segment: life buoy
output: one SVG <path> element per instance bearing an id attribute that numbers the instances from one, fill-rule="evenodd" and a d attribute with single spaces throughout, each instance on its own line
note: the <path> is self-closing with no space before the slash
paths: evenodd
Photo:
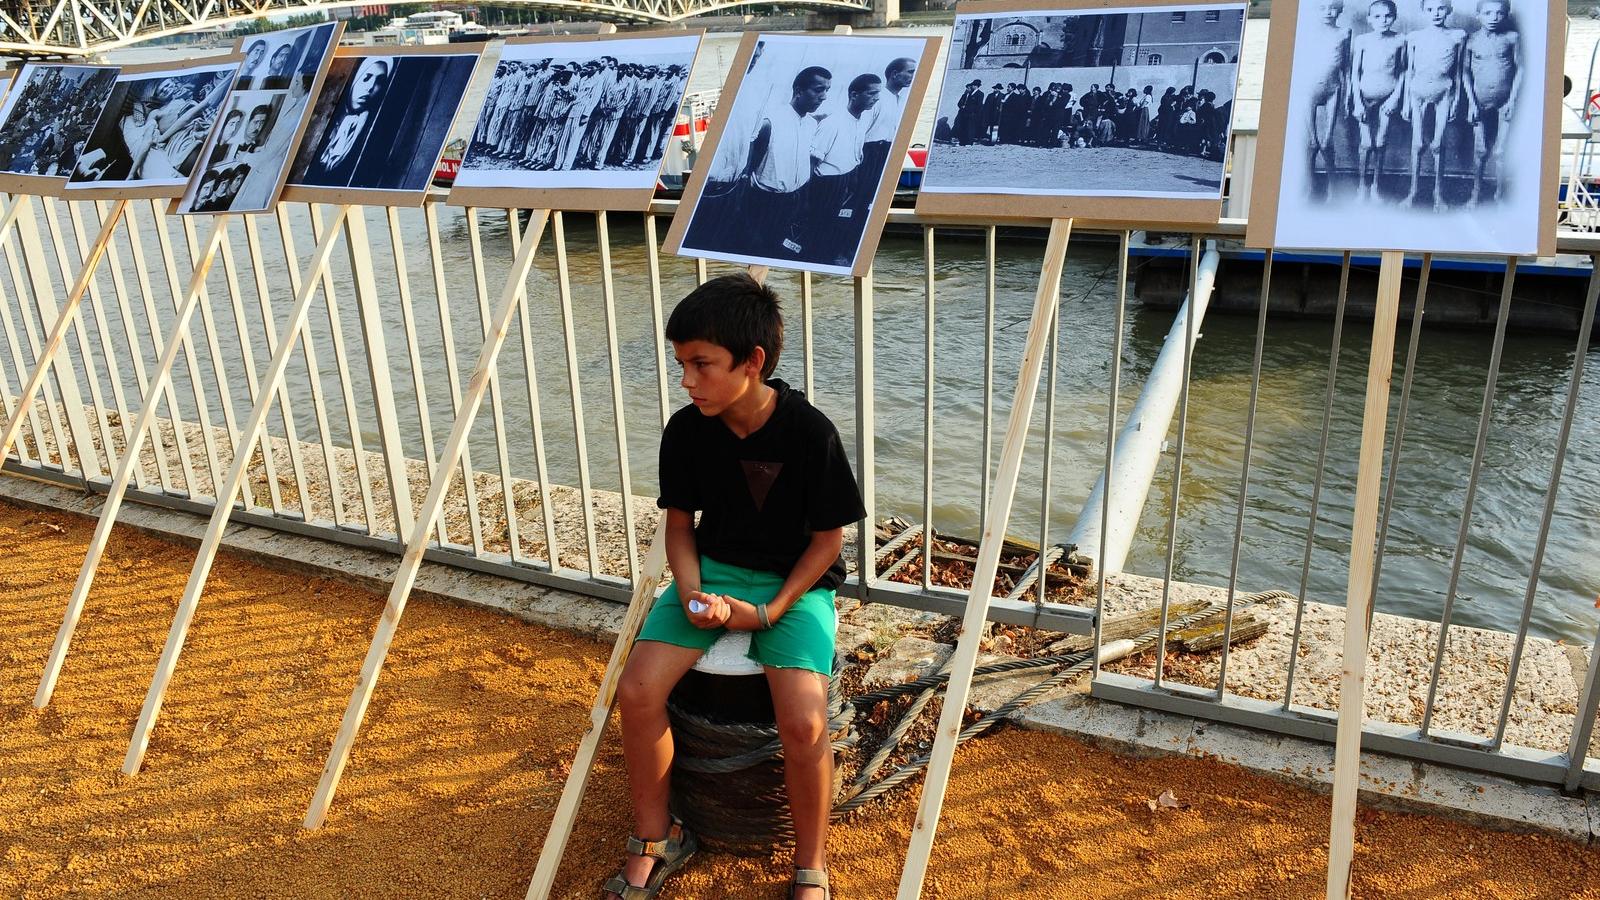
<path id="1" fill-rule="evenodd" d="M 1590 96 L 1585 108 L 1585 116 L 1586 120 L 1590 120 L 1600 117 L 1600 92 L 1596 92 Z"/>

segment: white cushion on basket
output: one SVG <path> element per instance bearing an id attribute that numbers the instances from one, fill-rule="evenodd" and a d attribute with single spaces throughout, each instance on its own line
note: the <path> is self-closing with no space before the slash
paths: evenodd
<path id="1" fill-rule="evenodd" d="M 743 631 L 729 631 L 717 640 L 700 658 L 693 667 L 697 671 L 709 674 L 731 676 L 761 675 L 765 671 L 760 664 L 748 657 L 751 643 L 751 633 Z"/>

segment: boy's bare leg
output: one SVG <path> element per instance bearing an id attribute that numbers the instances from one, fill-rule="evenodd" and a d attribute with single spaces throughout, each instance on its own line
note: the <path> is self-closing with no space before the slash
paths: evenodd
<path id="1" fill-rule="evenodd" d="M 666 710 L 667 697 L 676 684 L 701 656 L 700 650 L 653 641 L 639 641 L 633 649 L 620 680 L 617 697 L 621 718 L 624 753 L 634 814 L 634 835 L 645 841 L 667 838 L 671 823 L 668 808 L 673 743 Z M 631 884 L 644 884 L 657 861 L 649 857 L 630 856 L 624 866 L 624 878 Z"/>
<path id="2" fill-rule="evenodd" d="M 833 787 L 834 761 L 827 724 L 828 679 L 821 674 L 802 669 L 768 667 L 766 671 L 777 715 L 777 723 L 785 761 L 785 782 L 796 833 L 794 865 L 803 868 L 826 869 L 826 844 Z M 796 900 L 820 900 L 824 891 L 810 887 L 797 890 Z"/>
<path id="3" fill-rule="evenodd" d="M 1381 105 L 1376 113 L 1378 120 L 1374 128 L 1373 143 L 1374 147 L 1373 170 L 1371 196 L 1375 201 L 1379 196 L 1379 180 L 1387 147 L 1388 135 L 1391 124 L 1392 116 L 1382 111 Z"/>
<path id="4" fill-rule="evenodd" d="M 1434 123 L 1432 139 L 1432 151 L 1434 166 L 1434 211 L 1443 211 L 1445 207 L 1443 195 L 1444 176 L 1443 167 L 1443 155 L 1446 128 L 1450 119 L 1449 111 L 1445 108 L 1443 103 L 1434 104 Z"/>
<path id="5" fill-rule="evenodd" d="M 1480 200 L 1487 169 L 1492 159 L 1496 154 L 1498 131 L 1497 127 L 1500 123 L 1500 110 L 1488 110 L 1481 113 L 1478 122 L 1474 123 L 1476 165 L 1475 178 L 1469 205 L 1476 206 Z M 1499 168 L 1496 164 L 1497 188 L 1495 193 L 1498 197 L 1498 182 Z"/>
<path id="6" fill-rule="evenodd" d="M 1411 177 L 1410 188 L 1403 202 L 1407 206 L 1413 204 L 1419 191 L 1420 170 L 1422 155 L 1426 145 L 1425 129 L 1428 104 L 1419 102 L 1412 107 L 1411 123 L 1412 129 L 1412 142 Z"/>

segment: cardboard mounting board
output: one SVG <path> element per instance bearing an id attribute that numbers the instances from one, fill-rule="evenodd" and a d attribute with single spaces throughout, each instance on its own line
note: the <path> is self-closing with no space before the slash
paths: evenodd
<path id="1" fill-rule="evenodd" d="M 1215 198 L 1163 198 L 1128 196 L 1071 196 L 983 193 L 954 193 L 919 191 L 915 207 L 919 216 L 951 216 L 1007 220 L 1073 218 L 1078 227 L 1122 229 L 1170 225 L 1180 229 L 1202 225 L 1214 225 L 1221 217 L 1223 202 L 1221 185 Z M 990 16 L 1000 13 L 1024 13 L 1043 14 L 1054 11 L 1107 14 L 1136 13 L 1149 7 L 1169 11 L 1246 6 L 1238 3 L 1155 0 L 962 0 L 956 7 L 956 29 L 964 27 L 962 16 Z M 958 73 L 973 73 L 984 80 L 1016 80 L 1018 69 L 971 70 L 946 68 L 947 81 Z M 930 162 L 941 150 L 936 144 L 930 148 Z M 1234 89 L 1237 98 L 1238 69 L 1235 65 Z M 1075 85 L 1080 96 L 1087 85 Z M 1226 172 L 1227 156 L 1220 165 Z M 951 55 L 956 49 L 953 36 Z"/>
<path id="2" fill-rule="evenodd" d="M 1245 244 L 1254 248 L 1280 247 L 1277 241 L 1293 65 L 1299 8 L 1299 3 L 1280 3 L 1275 7 L 1271 21 L 1264 84 Z M 1553 256 L 1556 251 L 1556 199 L 1559 189 L 1561 94 L 1551 86 L 1562 83 L 1565 46 L 1566 8 L 1560 0 L 1545 0 L 1546 11 L 1542 156 L 1539 161 L 1537 256 Z M 1415 246 L 1353 246 L 1334 249 L 1503 254 L 1490 251 L 1464 251 L 1419 243 Z M 1416 229 L 1416 237 L 1449 233 L 1449 229 Z M 1526 105 L 1532 87 L 1523 85 L 1522 102 Z M 1517 167 L 1518 161 L 1506 158 L 1503 163 L 1508 169 Z M 1534 1 L 1523 0 L 1512 7 L 1514 11 Z M 1463 4 L 1457 11 L 1471 9 Z"/>
<path id="3" fill-rule="evenodd" d="M 280 200 L 340 205 L 391 206 L 421 207 L 426 197 L 431 181 L 431 176 L 420 190 L 395 190 L 348 187 L 343 188 L 287 183 L 280 196 Z M 334 59 L 374 57 L 434 56 L 474 57 L 474 69 L 466 84 L 469 89 L 481 59 L 484 42 L 391 47 L 337 48 Z M 450 121 L 436 148 L 416 148 L 419 154 L 431 149 L 433 165 L 436 165 L 448 137 L 460 115 L 467 91 L 465 88 L 450 116 Z M 299 154 L 306 149 L 303 136 L 285 172 L 292 171 L 299 162 Z M 316 108 L 314 103 L 312 116 L 308 117 L 307 129 L 315 118 Z"/>
<path id="4" fill-rule="evenodd" d="M 58 197 L 64 195 L 67 175 L 53 176 L 0 172 L 0 191 L 11 193 L 22 193 L 45 197 Z M 113 78 L 121 67 L 115 66 L 85 65 L 74 63 L 28 63 L 10 83 L 18 90 L 26 90 L 26 83 L 20 78 L 23 72 L 31 73 L 48 68 L 56 67 L 76 69 L 94 69 L 113 72 Z M 12 101 L 11 93 L 8 89 L 0 103 L 8 103 Z M 7 121 L 0 121 L 0 129 L 6 129 L 11 124 Z M 13 111 L 8 107 L 3 109 L 8 120 Z M 108 95 L 111 87 L 108 83 L 106 90 Z M 103 108 L 105 100 L 103 96 L 100 103 Z M 94 118 L 98 118 L 98 109 Z"/>
<path id="5" fill-rule="evenodd" d="M 272 211 L 283 190 L 291 163 L 310 120 L 310 111 L 314 108 L 344 28 L 344 21 L 308 26 L 305 30 L 313 30 L 331 26 L 326 47 L 305 98 L 305 108 L 289 141 L 285 158 L 281 161 L 276 183 L 265 206 L 258 209 L 236 209 L 196 210 L 185 208 L 186 202 L 192 203 L 192 197 L 209 164 L 204 161 L 209 159 L 221 134 L 221 128 L 214 129 L 202 150 L 202 164 L 197 166 L 183 196 L 174 205 L 179 213 L 187 215 L 213 215 L 223 213 L 258 214 Z M 261 35 L 249 35 L 240 38 L 234 49 L 235 53 L 244 53 L 246 43 L 260 39 Z M 242 72 L 235 82 L 234 93 L 240 92 L 239 79 L 244 77 Z M 262 89 L 252 85 L 251 90 Z"/>
<path id="6" fill-rule="evenodd" d="M 78 187 L 68 180 L 65 196 L 71 199 L 97 200 L 108 199 L 177 199 L 185 190 L 187 184 L 165 185 L 129 185 L 93 187 L 94 182 L 80 182 Z M 232 64 L 236 65 L 243 58 L 235 53 L 184 61 L 177 63 L 154 63 L 124 66 L 118 77 L 118 83 L 125 78 L 163 72 L 170 72 L 181 75 L 185 70 Z M 109 106 L 101 112 L 102 118 L 110 113 Z M 226 105 L 227 93 L 222 98 L 222 106 Z M 214 130 L 218 122 L 212 122 Z"/>
<path id="7" fill-rule="evenodd" d="M 721 92 L 721 100 L 697 159 L 707 162 L 713 160 L 738 102 L 738 92 L 751 63 L 757 44 L 767 37 L 806 37 L 830 41 L 907 41 L 905 37 L 842 35 L 814 32 L 769 34 L 753 32 L 744 35 Z M 872 201 L 872 211 L 867 221 L 849 274 L 853 277 L 863 277 L 871 268 L 906 152 L 911 142 L 916 116 L 914 111 L 902 120 Z M 724 257 L 683 248 L 684 237 L 706 184 L 709 165 L 697 165 L 691 173 L 664 243 L 665 250 L 681 255 L 721 259 Z M 932 67 L 941 39 L 937 37 L 913 37 L 923 45 L 915 77 L 908 88 L 904 106 L 911 110 L 920 110 L 933 74 Z M 746 258 L 733 261 L 787 268 L 805 268 L 779 260 Z M 835 84 L 834 90 L 843 89 L 843 85 Z"/>
<path id="8" fill-rule="evenodd" d="M 581 187 L 544 188 L 520 187 L 454 186 L 448 195 L 447 203 L 455 206 L 595 211 L 607 210 L 641 212 L 648 208 L 656 192 L 653 178 L 650 186 L 633 189 Z M 702 39 L 705 29 L 684 29 L 595 34 L 514 37 L 505 41 L 507 47 L 534 45 L 567 46 L 597 42 L 693 37 Z M 691 73 L 704 43 L 698 43 L 685 71 Z M 659 178 L 659 164 L 655 172 Z"/>

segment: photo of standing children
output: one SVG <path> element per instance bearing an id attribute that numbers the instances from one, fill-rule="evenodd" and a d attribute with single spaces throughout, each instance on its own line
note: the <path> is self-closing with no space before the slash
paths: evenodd
<path id="1" fill-rule="evenodd" d="M 1460 218 L 1467 234 L 1537 222 L 1539 165 L 1508 165 L 1508 160 L 1540 160 L 1543 146 L 1546 42 L 1550 6 L 1528 0 L 1318 0 L 1299 9 L 1288 105 L 1279 233 L 1282 246 L 1375 246 L 1372 228 L 1393 229 L 1400 247 L 1414 247 L 1420 236 L 1410 233 L 1421 219 Z M 1343 220 L 1358 234 L 1326 230 Z M 1374 209 L 1387 212 L 1375 219 L 1366 217 Z"/>

